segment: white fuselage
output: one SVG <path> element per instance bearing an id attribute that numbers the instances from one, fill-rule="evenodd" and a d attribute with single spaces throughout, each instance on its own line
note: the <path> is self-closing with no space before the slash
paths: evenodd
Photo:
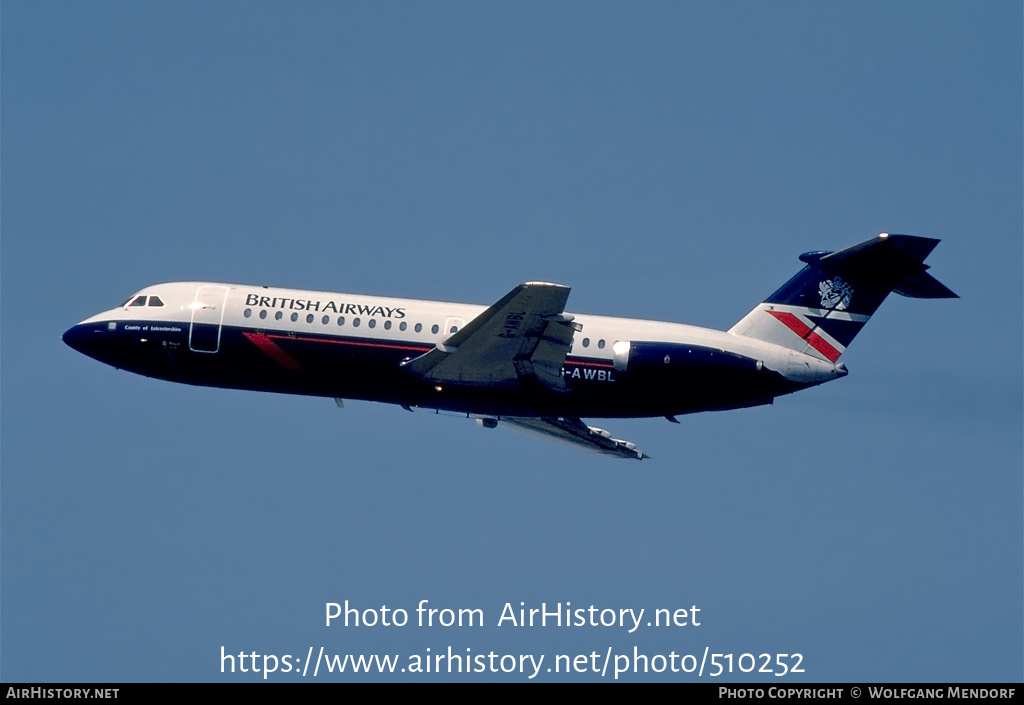
<path id="1" fill-rule="evenodd" d="M 727 332 L 675 323 L 568 313 L 576 326 L 562 371 L 572 389 L 558 400 L 575 399 L 575 403 L 511 395 L 506 389 L 489 403 L 486 389 L 446 390 L 443 398 L 403 384 L 399 365 L 438 346 L 488 309 L 470 304 L 204 282 L 174 282 L 145 287 L 122 306 L 88 318 L 73 330 L 92 331 L 80 350 L 110 364 L 151 376 L 197 384 L 355 398 L 483 413 L 559 413 L 601 416 L 648 416 L 767 403 L 775 396 L 840 377 L 846 371 L 832 363 L 767 342 Z M 776 375 L 764 389 L 725 375 L 719 360 L 724 358 L 738 370 L 754 369 Z M 659 378 L 663 347 L 666 379 Z M 716 384 L 724 390 L 720 401 L 714 397 Z M 713 369 L 700 366 L 715 355 Z M 381 376 L 378 395 L 372 376 Z M 637 360 L 641 349 L 647 351 L 644 363 Z"/>

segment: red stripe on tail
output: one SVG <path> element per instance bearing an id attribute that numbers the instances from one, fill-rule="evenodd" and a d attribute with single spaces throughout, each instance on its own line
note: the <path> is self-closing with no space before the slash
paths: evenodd
<path id="1" fill-rule="evenodd" d="M 785 325 L 831 362 L 835 363 L 842 353 L 818 335 L 802 321 L 792 313 L 769 310 L 767 312 Z"/>

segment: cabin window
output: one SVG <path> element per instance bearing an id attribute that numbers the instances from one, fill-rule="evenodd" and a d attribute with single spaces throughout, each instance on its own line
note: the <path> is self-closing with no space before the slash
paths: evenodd
<path id="1" fill-rule="evenodd" d="M 260 319 L 265 319 L 267 315 L 267 311 L 265 310 L 261 310 L 259 314 Z"/>
<path id="2" fill-rule="evenodd" d="M 589 347 L 590 342 L 590 338 L 584 338 L 582 341 L 582 346 L 585 348 Z"/>
<path id="3" fill-rule="evenodd" d="M 163 306 L 164 304 L 161 299 L 157 296 L 150 296 L 148 304 L 150 306 Z"/>
<path id="4" fill-rule="evenodd" d="M 280 321 L 283 317 L 283 312 L 278 310 L 275 314 L 275 320 L 276 320 Z"/>
<path id="5" fill-rule="evenodd" d="M 453 334 L 458 331 L 458 326 L 454 326 L 454 324 L 450 329 L 450 331 L 449 332 Z"/>
<path id="6" fill-rule="evenodd" d="M 407 323 L 403 321 L 403 322 L 400 323 L 399 328 L 401 331 L 405 331 L 407 328 Z"/>
<path id="7" fill-rule="evenodd" d="M 437 334 L 440 330 L 438 325 L 434 324 L 431 329 L 432 334 Z"/>
<path id="8" fill-rule="evenodd" d="M 246 308 L 248 309 L 245 309 L 243 315 L 247 318 L 251 317 L 252 311 L 250 308 Z"/>
<path id="9" fill-rule="evenodd" d="M 298 318 L 298 314 L 293 312 L 291 315 L 290 319 L 292 322 L 296 322 Z"/>
<path id="10" fill-rule="evenodd" d="M 340 316 L 337 320 L 337 325 L 340 326 L 344 326 L 345 322 L 345 320 L 344 316 Z"/>
<path id="11" fill-rule="evenodd" d="M 313 314 L 307 314 L 306 318 L 306 322 L 308 323 L 312 323 L 314 319 L 314 318 Z"/>
<path id="12" fill-rule="evenodd" d="M 605 346 L 605 340 L 601 338 L 598 342 L 597 347 L 602 350 Z"/>
<path id="13" fill-rule="evenodd" d="M 415 332 L 418 333 L 422 331 L 422 324 L 418 323 L 417 323 L 414 328 Z"/>
<path id="14" fill-rule="evenodd" d="M 328 324 L 330 319 L 329 315 L 324 315 L 322 318 L 322 322 L 323 326 Z"/>
<path id="15" fill-rule="evenodd" d="M 373 328 L 375 328 L 376 324 L 376 320 L 374 319 L 370 319 L 368 323 L 368 327 L 372 329 Z"/>
<path id="16" fill-rule="evenodd" d="M 353 319 L 353 326 L 355 327 L 359 327 L 361 321 L 360 320 L 358 317 Z"/>
<path id="17" fill-rule="evenodd" d="M 388 320 L 384 322 L 384 326 L 385 330 L 390 330 L 392 326 L 392 321 Z"/>

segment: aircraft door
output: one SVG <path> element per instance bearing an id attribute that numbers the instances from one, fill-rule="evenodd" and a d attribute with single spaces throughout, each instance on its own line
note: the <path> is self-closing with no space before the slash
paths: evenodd
<path id="1" fill-rule="evenodd" d="M 189 338 L 189 346 L 192 351 L 206 353 L 214 353 L 218 352 L 227 295 L 228 287 L 216 285 L 202 285 L 197 288 L 195 300 L 191 305 L 192 313 Z"/>

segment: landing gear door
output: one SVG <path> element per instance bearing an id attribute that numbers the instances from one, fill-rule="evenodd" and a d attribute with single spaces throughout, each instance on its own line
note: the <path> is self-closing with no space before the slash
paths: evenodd
<path id="1" fill-rule="evenodd" d="M 189 346 L 192 351 L 206 353 L 218 353 L 228 287 L 216 285 L 202 285 L 197 288 L 195 300 L 191 305 L 192 313 L 189 338 Z"/>

